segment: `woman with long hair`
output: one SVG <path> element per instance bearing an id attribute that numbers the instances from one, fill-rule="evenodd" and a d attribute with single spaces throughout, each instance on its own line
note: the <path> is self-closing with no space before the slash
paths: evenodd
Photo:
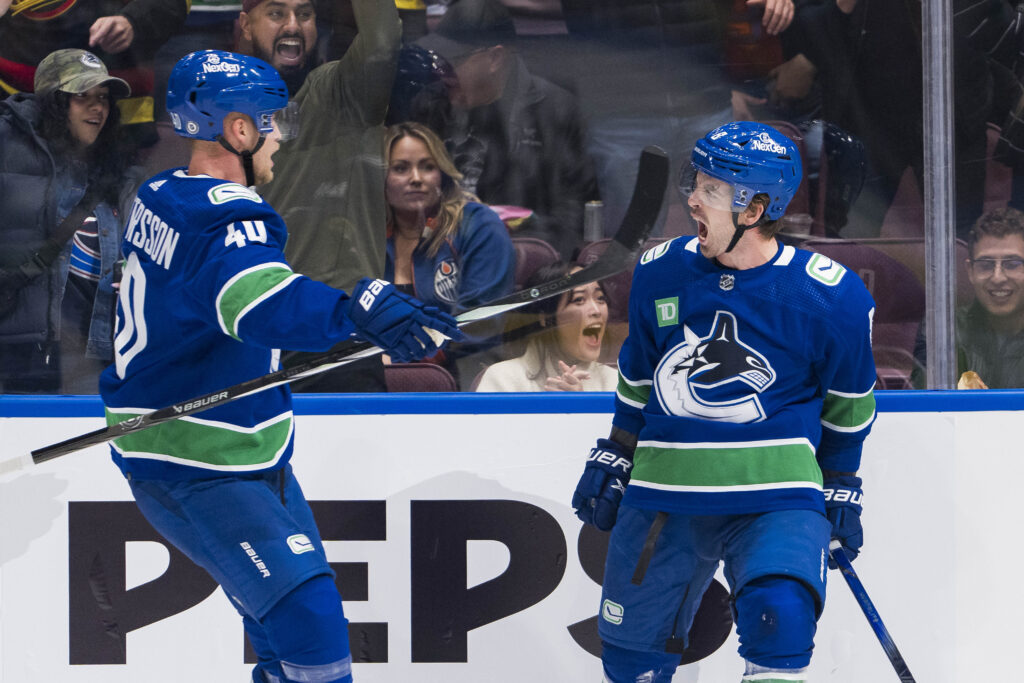
<path id="1" fill-rule="evenodd" d="M 484 372 L 476 388 L 480 392 L 577 391 L 614 391 L 618 380 L 617 371 L 599 360 L 605 353 L 605 334 L 609 317 L 607 297 L 599 281 L 577 287 L 557 297 L 542 300 L 524 307 L 522 317 L 532 317 L 539 332 L 531 335 L 522 355 L 493 365 Z M 581 270 L 581 265 L 562 262 L 540 268 L 527 280 L 526 287 L 556 279 Z M 521 327 L 510 331 L 510 336 L 520 336 Z"/>
<path id="2" fill-rule="evenodd" d="M 387 169 L 386 194 L 388 205 L 386 279 L 425 302 L 454 315 L 498 298 L 512 291 L 514 281 L 515 253 L 507 228 L 497 214 L 460 186 L 461 175 L 455 167 L 439 137 L 430 129 L 418 123 L 406 122 L 390 127 L 385 138 Z M 493 334 L 476 335 L 475 342 L 447 351 L 450 370 L 452 358 L 478 352 L 494 344 Z M 501 321 L 495 321 L 494 334 L 500 333 Z"/>
<path id="3" fill-rule="evenodd" d="M 119 257 L 120 217 L 132 186 L 126 180 L 127 159 L 119 140 L 120 123 L 116 100 L 131 94 L 127 82 L 111 76 L 99 58 L 82 49 L 64 49 L 49 54 L 35 71 L 34 94 L 15 94 L 0 103 L 0 364 L 0 391 L 8 393 L 60 392 L 65 393 L 95 393 L 97 375 L 113 357 L 112 325 L 115 302 L 115 269 Z"/>

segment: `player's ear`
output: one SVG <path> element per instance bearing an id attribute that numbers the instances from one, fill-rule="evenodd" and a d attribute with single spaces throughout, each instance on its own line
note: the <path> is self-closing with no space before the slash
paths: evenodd
<path id="1" fill-rule="evenodd" d="M 764 213 L 766 207 L 761 201 L 751 201 L 744 210 L 742 215 L 743 225 L 753 225 L 761 218 Z"/>
<path id="2" fill-rule="evenodd" d="M 249 117 L 241 113 L 233 112 L 225 116 L 223 128 L 225 140 L 236 150 L 252 150 L 259 136 L 259 132 Z"/>

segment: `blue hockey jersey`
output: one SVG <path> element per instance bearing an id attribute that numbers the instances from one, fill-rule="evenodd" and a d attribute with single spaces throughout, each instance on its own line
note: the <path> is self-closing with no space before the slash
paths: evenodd
<path id="1" fill-rule="evenodd" d="M 859 467 L 861 447 L 876 415 L 873 388 L 876 377 L 870 342 L 874 302 L 858 276 L 822 255 L 780 245 L 775 257 L 761 267 L 745 270 L 728 270 L 701 255 L 696 238 L 681 237 L 646 251 L 635 269 L 629 304 L 629 335 L 621 350 L 614 425 L 639 436 L 632 474 L 623 502 L 637 507 L 689 514 L 737 514 L 786 509 L 824 509 L 821 470 L 854 471 Z"/>
<path id="2" fill-rule="evenodd" d="M 282 218 L 250 188 L 204 175 L 189 176 L 184 169 L 171 169 L 152 178 L 141 186 L 127 221 L 122 248 L 126 260 L 119 292 L 114 362 L 101 376 L 100 387 L 109 425 L 277 370 L 278 349 L 325 350 L 355 332 L 346 314 L 349 298 L 346 293 L 293 272 L 282 254 L 287 235 Z M 114 460 L 124 472 L 146 478 L 179 479 L 208 477 L 218 472 L 254 472 L 282 467 L 292 453 L 293 429 L 290 390 L 286 384 L 116 439 L 111 446 Z"/>

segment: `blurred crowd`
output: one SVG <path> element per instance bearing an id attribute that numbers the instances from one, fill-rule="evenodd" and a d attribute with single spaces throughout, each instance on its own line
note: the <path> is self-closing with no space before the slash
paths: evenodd
<path id="1" fill-rule="evenodd" d="M 1007 0 L 953 2 L 954 140 L 924 140 L 921 0 L 451 0 L 0 0 L 0 393 L 96 393 L 98 372 L 113 360 L 121 236 L 136 187 L 158 171 L 188 164 L 189 141 L 177 136 L 165 106 L 168 73 L 178 58 L 200 49 L 230 50 L 262 58 L 279 71 L 292 99 L 284 117 L 292 131 L 274 156 L 274 179 L 255 188 L 282 215 L 290 232 L 285 253 L 294 270 L 349 292 L 361 277 L 380 277 L 454 316 L 521 289 L 578 271 L 597 258 L 627 212 L 642 148 L 658 144 L 682 170 L 698 136 L 730 120 L 764 121 L 792 139 L 801 153 L 805 181 L 788 208 L 780 240 L 833 257 L 861 275 L 877 302 L 873 331 L 879 389 L 925 388 L 924 144 L 949 144 L 955 157 L 958 307 L 955 330 L 961 388 L 1024 387 L 1024 213 L 1024 13 Z M 614 391 L 616 358 L 626 325 L 629 273 L 578 288 L 476 328 L 470 338 L 423 363 L 403 364 L 376 356 L 297 382 L 296 391 Z M 648 247 L 696 233 L 685 202 L 672 181 Z M 284 365 L 307 362 L 312 354 L 283 349 Z"/>

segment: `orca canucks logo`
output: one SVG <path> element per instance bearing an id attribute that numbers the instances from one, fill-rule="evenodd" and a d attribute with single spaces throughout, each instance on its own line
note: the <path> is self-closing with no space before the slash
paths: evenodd
<path id="1" fill-rule="evenodd" d="M 654 388 L 659 401 L 666 414 L 741 423 L 755 422 L 764 419 L 765 413 L 758 395 L 775 381 L 776 374 L 767 359 L 755 349 L 740 341 L 737 320 L 732 313 L 719 310 L 716 314 L 711 329 L 706 336 L 700 337 L 687 326 L 683 327 L 685 341 L 671 349 L 663 358 L 655 372 Z M 713 400 L 712 395 L 724 400 Z"/>

